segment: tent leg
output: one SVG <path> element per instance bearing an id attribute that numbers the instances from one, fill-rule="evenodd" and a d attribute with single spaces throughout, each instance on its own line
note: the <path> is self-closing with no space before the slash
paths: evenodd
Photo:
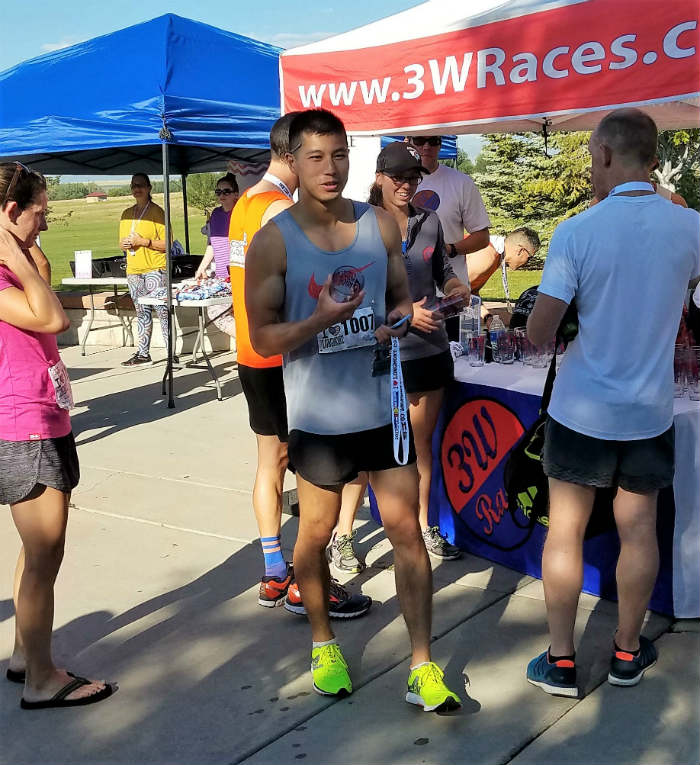
<path id="1" fill-rule="evenodd" d="M 166 259 L 166 303 L 168 316 L 167 365 L 166 369 L 168 384 L 168 408 L 175 408 L 174 397 L 173 363 L 174 345 L 175 341 L 173 329 L 174 321 L 172 299 L 171 244 L 170 198 L 169 175 L 169 150 L 168 143 L 164 140 L 162 146 L 163 170 L 164 207 L 165 219 Z"/>
<path id="2" fill-rule="evenodd" d="M 184 225 L 185 249 L 188 254 L 191 253 L 190 245 L 189 230 L 188 211 L 187 188 L 187 174 L 183 172 L 181 176 L 182 184 L 184 216 Z"/>

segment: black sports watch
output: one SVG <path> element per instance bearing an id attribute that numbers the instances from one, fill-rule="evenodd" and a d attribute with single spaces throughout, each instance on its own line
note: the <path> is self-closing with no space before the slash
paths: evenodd
<path id="1" fill-rule="evenodd" d="M 458 253 L 456 247 L 454 243 L 450 243 L 448 244 L 447 245 L 447 253 L 449 258 L 451 258 L 455 257 Z"/>

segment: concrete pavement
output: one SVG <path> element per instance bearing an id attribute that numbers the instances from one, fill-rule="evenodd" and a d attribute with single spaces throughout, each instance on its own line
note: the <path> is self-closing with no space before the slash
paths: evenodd
<path id="1" fill-rule="evenodd" d="M 672 623 L 667 618 L 650 613 L 644 633 L 659 642 L 660 662 L 635 689 L 612 688 L 606 682 L 609 643 L 616 621 L 614 603 L 582 596 L 577 621 L 583 700 L 552 698 L 524 681 L 526 661 L 547 646 L 541 582 L 473 556 L 435 566 L 434 654 L 465 703 L 460 714 L 442 717 L 423 713 L 403 702 L 410 650 L 394 590 L 391 547 L 364 507 L 357 520 L 359 546 L 370 567 L 346 583 L 371 595 L 376 602 L 368 617 L 336 626 L 357 690 L 339 703 L 312 694 L 309 673 L 309 633 L 305 620 L 280 609 L 263 610 L 256 604 L 261 561 L 250 496 L 256 450 L 231 353 L 214 360 L 223 382 L 225 401 L 218 402 L 207 372 L 188 370 L 176 373 L 177 407 L 169 411 L 159 392 L 163 366 L 125 371 L 117 364 L 129 351 L 67 348 L 62 353 L 72 375 L 77 406 L 73 418 L 83 477 L 74 495 L 65 560 L 56 589 L 55 652 L 59 663 L 78 672 L 119 681 L 115 698 L 85 709 L 28 712 L 18 709 L 21 687 L 0 680 L 0 765 L 51 763 L 183 763 L 505 763 L 696 763 L 700 760 L 699 641 L 696 621 Z M 8 511 L 0 516 L 0 669 L 4 672 L 13 641 L 12 575 L 19 542 Z M 290 555 L 295 535 L 296 519 L 284 516 L 283 545 Z"/>

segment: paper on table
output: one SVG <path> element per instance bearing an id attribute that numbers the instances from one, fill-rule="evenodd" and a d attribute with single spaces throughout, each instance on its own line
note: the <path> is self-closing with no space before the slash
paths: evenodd
<path id="1" fill-rule="evenodd" d="M 92 251 L 88 250 L 83 251 L 74 251 L 75 263 L 75 278 L 92 278 Z"/>

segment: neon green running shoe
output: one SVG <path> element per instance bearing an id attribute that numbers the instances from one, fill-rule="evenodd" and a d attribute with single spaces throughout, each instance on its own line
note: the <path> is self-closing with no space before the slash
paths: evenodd
<path id="1" fill-rule="evenodd" d="M 408 691 L 406 695 L 406 702 L 421 706 L 425 712 L 435 711 L 441 713 L 455 710 L 461 707 L 461 702 L 458 696 L 450 690 L 444 683 L 442 670 L 433 662 L 428 662 L 411 671 L 408 680 Z"/>
<path id="2" fill-rule="evenodd" d="M 352 693 L 352 683 L 349 676 L 347 664 L 337 643 L 313 648 L 311 666 L 314 690 L 321 695 L 343 697 Z"/>

